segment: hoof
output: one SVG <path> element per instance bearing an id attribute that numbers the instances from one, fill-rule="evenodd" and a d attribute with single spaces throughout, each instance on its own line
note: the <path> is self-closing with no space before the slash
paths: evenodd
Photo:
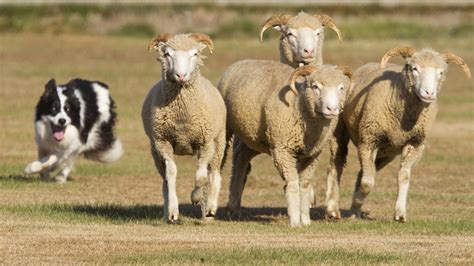
<path id="1" fill-rule="evenodd" d="M 398 222 L 403 223 L 407 222 L 406 218 L 405 216 L 397 215 L 394 217 L 394 220 Z"/>
<path id="2" fill-rule="evenodd" d="M 327 211 L 325 216 L 327 220 L 328 219 L 333 220 L 337 220 L 341 219 L 341 215 L 339 211 Z"/>
<path id="3" fill-rule="evenodd" d="M 362 211 L 362 210 L 358 208 L 359 209 L 352 208 L 350 217 L 354 219 L 367 219 L 369 218 L 370 210 Z"/>

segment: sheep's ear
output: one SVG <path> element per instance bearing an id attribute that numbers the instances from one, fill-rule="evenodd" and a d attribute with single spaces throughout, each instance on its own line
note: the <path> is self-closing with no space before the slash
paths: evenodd
<path id="1" fill-rule="evenodd" d="M 167 41 L 173 37 L 172 35 L 168 33 L 165 33 L 161 35 L 157 35 L 149 42 L 148 47 L 148 51 L 150 52 L 153 50 L 157 51 L 159 48 L 160 44 L 167 42 Z"/>
<path id="2" fill-rule="evenodd" d="M 316 67 L 311 65 L 307 65 L 307 66 L 300 67 L 295 70 L 291 75 L 289 80 L 289 84 L 290 88 L 295 95 L 299 94 L 298 93 L 296 87 L 296 79 L 301 76 L 304 77 L 309 75 L 316 71 L 317 69 Z"/>
<path id="3" fill-rule="evenodd" d="M 458 56 L 453 53 L 446 51 L 448 52 L 446 52 L 442 54 L 447 64 L 452 63 L 462 68 L 465 73 L 465 74 L 469 80 L 471 77 L 471 73 L 469 67 L 464 61 L 461 57 Z"/>

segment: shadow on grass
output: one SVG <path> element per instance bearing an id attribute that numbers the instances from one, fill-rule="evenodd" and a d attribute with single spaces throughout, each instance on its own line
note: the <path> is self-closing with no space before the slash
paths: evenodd
<path id="1" fill-rule="evenodd" d="M 113 205 L 94 205 L 82 204 L 80 205 L 73 205 L 69 208 L 73 213 L 90 215 L 100 217 L 112 221 L 126 221 L 130 222 L 148 220 L 162 220 L 163 208 L 161 205 L 133 205 L 129 206 Z M 259 222 L 272 222 L 287 216 L 287 208 L 260 207 L 258 208 L 241 208 L 240 212 L 229 216 L 225 208 L 219 208 L 216 217 L 217 220 L 224 221 Z M 197 219 L 201 219 L 201 211 L 199 205 L 183 204 L 179 206 L 180 216 L 190 218 Z M 322 207 L 311 209 L 311 220 L 320 220 L 325 219 L 325 209 Z M 350 213 L 348 210 L 342 210 L 343 217 L 348 217 Z"/>
<path id="2" fill-rule="evenodd" d="M 28 183 L 35 183 L 44 182 L 42 179 L 37 176 L 16 175 L 15 175 L 10 175 L 6 176 L 0 176 L 0 182 L 9 182 Z"/>

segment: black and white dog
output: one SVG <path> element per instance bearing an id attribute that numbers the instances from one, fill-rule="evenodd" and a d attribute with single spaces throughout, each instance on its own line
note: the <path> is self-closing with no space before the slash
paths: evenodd
<path id="1" fill-rule="evenodd" d="M 45 86 L 45 90 L 36 107 L 35 120 L 35 137 L 38 148 L 38 160 L 30 163 L 24 171 L 29 174 L 39 173 L 43 179 L 49 179 L 49 172 L 59 168 L 59 172 L 55 178 L 55 182 L 65 182 L 72 169 L 75 160 L 80 154 L 84 154 L 87 159 L 108 163 L 115 161 L 120 158 L 123 153 L 122 144 L 115 136 L 114 129 L 116 117 L 114 101 L 109 94 L 108 86 L 98 81 L 91 81 L 75 79 L 64 85 L 56 85 L 55 79 L 51 79 Z"/>

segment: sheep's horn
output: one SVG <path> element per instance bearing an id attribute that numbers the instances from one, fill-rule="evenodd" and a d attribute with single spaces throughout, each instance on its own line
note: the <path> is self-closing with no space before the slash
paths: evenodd
<path id="1" fill-rule="evenodd" d="M 416 51 L 416 49 L 411 47 L 400 46 L 391 49 L 385 53 L 381 60 L 380 67 L 380 68 L 384 69 L 386 65 L 390 58 L 394 56 L 400 55 L 405 58 L 413 56 L 413 55 Z"/>
<path id="2" fill-rule="evenodd" d="M 166 42 L 174 36 L 168 33 L 163 33 L 165 34 L 157 35 L 149 42 L 148 47 L 148 51 L 151 52 L 154 48 L 155 50 L 157 49 L 157 45 L 161 42 Z"/>
<path id="3" fill-rule="evenodd" d="M 333 30 L 335 31 L 338 36 L 339 41 L 343 40 L 342 39 L 342 35 L 340 31 L 336 25 L 333 19 L 329 16 L 325 14 L 314 14 L 316 15 L 312 15 L 319 20 L 323 26 L 327 26 Z"/>
<path id="4" fill-rule="evenodd" d="M 213 42 L 209 36 L 205 34 L 201 33 L 191 33 L 190 37 L 194 39 L 195 41 L 206 44 L 208 47 L 211 55 L 213 52 L 214 45 Z"/>
<path id="5" fill-rule="evenodd" d="M 351 69 L 347 66 L 338 66 L 337 69 L 339 70 L 346 76 L 350 79 L 351 83 L 353 82 L 353 73 Z"/>
<path id="6" fill-rule="evenodd" d="M 290 15 L 285 14 L 281 14 L 279 15 L 275 15 L 267 19 L 263 25 L 262 26 L 260 33 L 260 42 L 264 41 L 263 40 L 263 34 L 268 28 L 279 25 L 284 25 L 288 23 L 288 21 L 293 17 Z"/>
<path id="7" fill-rule="evenodd" d="M 306 76 L 311 74 L 318 69 L 314 66 L 310 65 L 306 65 L 296 69 L 291 75 L 289 81 L 290 88 L 295 95 L 297 95 L 297 90 L 295 84 L 297 78 L 301 76 Z"/>
<path id="8" fill-rule="evenodd" d="M 453 53 L 449 52 L 445 52 L 442 56 L 443 56 L 447 64 L 448 63 L 452 63 L 461 67 L 465 73 L 468 79 L 472 78 L 471 77 L 471 73 L 469 67 L 464 61 L 461 57 L 458 56 Z"/>

